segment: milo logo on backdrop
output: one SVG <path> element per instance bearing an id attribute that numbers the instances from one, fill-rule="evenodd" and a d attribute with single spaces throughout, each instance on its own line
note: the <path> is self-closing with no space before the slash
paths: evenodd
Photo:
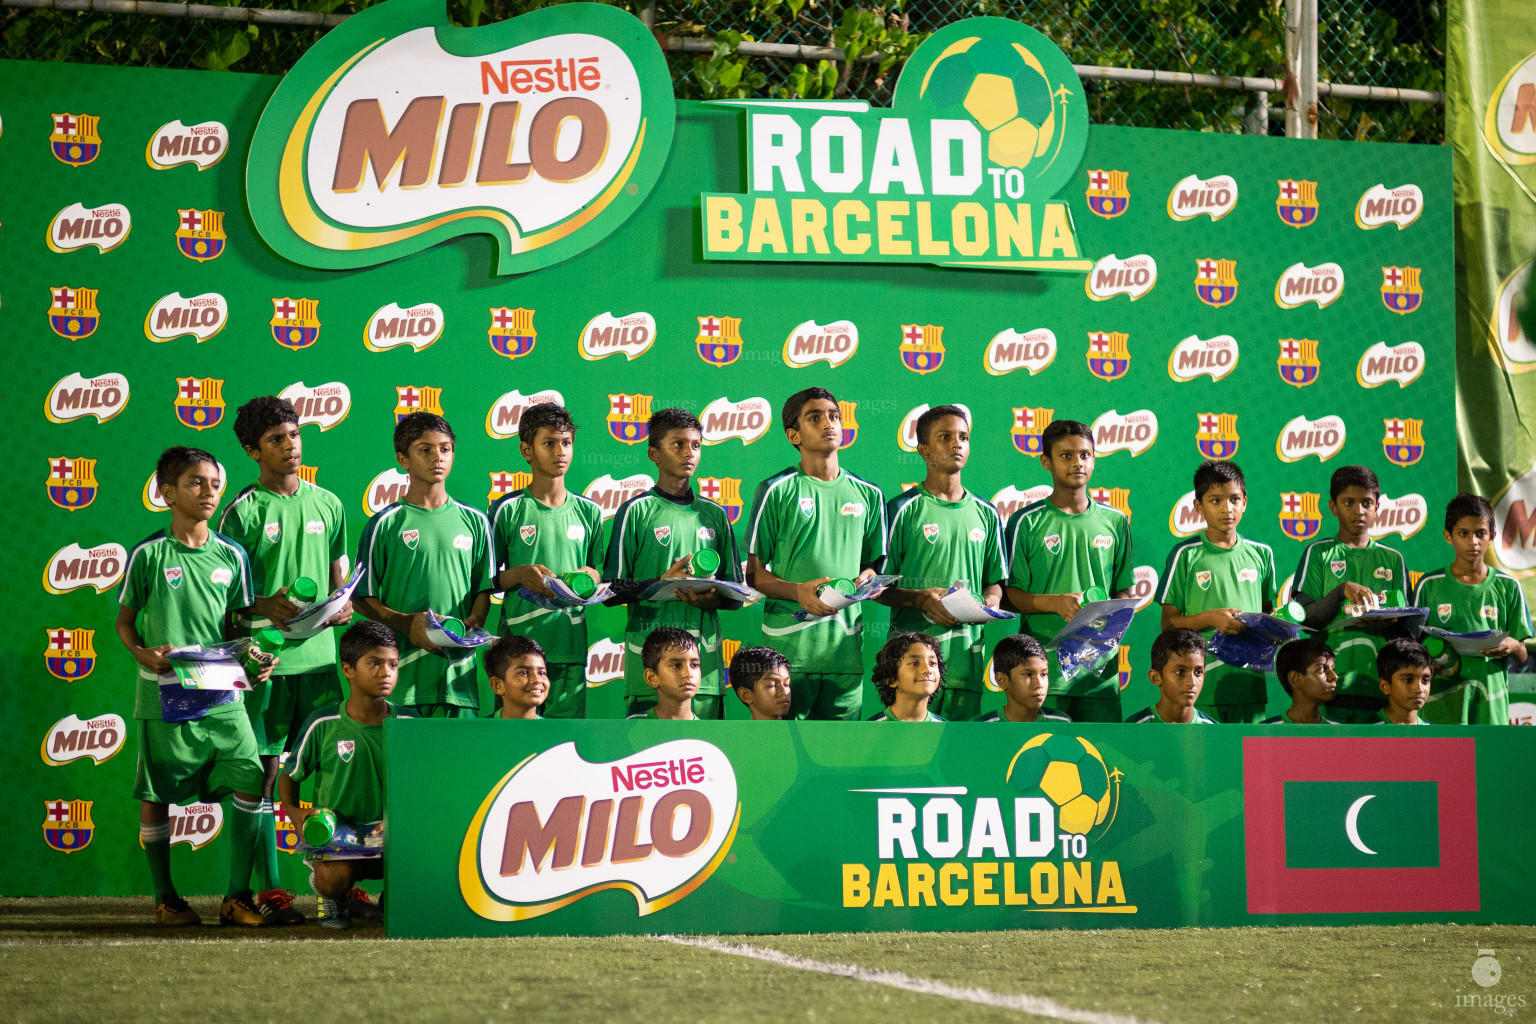
<path id="1" fill-rule="evenodd" d="M 319 40 L 284 78 L 263 112 L 252 143 L 245 188 L 260 235 L 281 255 L 304 266 L 336 270 L 381 264 L 462 234 L 488 234 L 498 241 L 498 273 L 523 273 L 559 262 L 595 245 L 640 207 L 661 173 L 673 136 L 675 109 L 668 67 L 650 32 L 638 19 L 614 7 L 587 3 L 548 8 L 480 29 L 456 28 L 447 23 L 443 0 L 395 0 L 353 16 Z"/>
<path id="2" fill-rule="evenodd" d="M 527 920 L 547 914 L 601 890 L 625 890 L 634 896 L 640 917 L 667 908 L 696 890 L 725 861 L 740 819 L 736 775 L 728 758 L 717 747 L 696 738 L 667 742 L 610 762 L 588 763 L 572 741 L 528 757 L 499 780 L 483 800 L 464 837 L 458 860 L 459 889 L 468 906 L 483 919 L 505 922 Z"/>

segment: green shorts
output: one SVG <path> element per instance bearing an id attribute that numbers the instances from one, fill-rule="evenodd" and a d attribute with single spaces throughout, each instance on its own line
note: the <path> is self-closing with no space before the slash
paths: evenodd
<path id="1" fill-rule="evenodd" d="M 185 805 L 218 802 L 235 793 L 260 795 L 265 779 L 249 719 L 237 710 L 230 713 L 210 715 L 191 722 L 173 724 L 157 720 L 139 720 L 139 746 L 133 798 L 153 803 Z"/>
<path id="2" fill-rule="evenodd" d="M 847 673 L 825 674 L 795 672 L 792 677 L 791 690 L 791 719 L 860 721 L 862 712 L 863 684 L 862 675 Z"/>
<path id="3" fill-rule="evenodd" d="M 1087 696 L 1077 697 L 1064 694 L 1051 695 L 1046 702 L 1048 706 L 1070 717 L 1073 722 L 1106 722 L 1119 723 L 1125 720 L 1119 692 L 1107 691 L 1105 696 Z"/>
<path id="4" fill-rule="evenodd" d="M 929 710 L 949 722 L 971 721 L 979 716 L 982 699 L 982 693 L 978 690 L 952 688 L 947 685 L 930 700 Z"/>
<path id="5" fill-rule="evenodd" d="M 259 754 L 264 757 L 281 755 L 287 748 L 290 738 L 296 735 L 310 715 L 320 708 L 337 704 L 344 696 L 338 672 L 334 667 L 320 671 L 272 677 L 264 683 L 257 683 L 244 697 L 244 703 L 257 744 Z"/>
<path id="6" fill-rule="evenodd" d="M 445 704 L 432 703 L 428 704 L 405 705 L 419 718 L 469 719 L 478 718 L 478 709 L 473 707 Z"/>

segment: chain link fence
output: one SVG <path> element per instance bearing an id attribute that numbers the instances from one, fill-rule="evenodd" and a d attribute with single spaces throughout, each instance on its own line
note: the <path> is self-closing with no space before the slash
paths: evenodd
<path id="1" fill-rule="evenodd" d="M 887 106 L 901 65 L 927 34 L 955 20 L 977 16 L 1005 17 L 1028 23 L 1056 41 L 1076 65 L 1285 79 L 1285 13 L 1283 0 L 888 0 L 885 6 L 802 0 L 627 0 L 618 4 L 649 19 L 666 46 L 677 94 L 683 98 L 856 98 Z M 369 5 L 372 0 L 319 0 L 284 9 L 307 12 L 312 25 L 13 6 L 57 0 L 0 0 L 0 58 L 282 74 L 324 33 L 321 16 L 345 16 Z M 1445 11 L 1435 0 L 1319 0 L 1318 77 L 1327 82 L 1440 91 L 1444 86 Z M 1084 86 L 1093 123 L 1232 132 L 1263 130 L 1282 135 L 1284 97 L 1233 89 L 1087 78 Z M 1319 137 L 1379 141 L 1444 142 L 1443 106 L 1330 95 L 1319 101 Z M 491 23 L 561 0 L 449 0 L 449 18 L 461 26 Z M 160 4 L 157 9 L 183 13 L 184 5 Z"/>

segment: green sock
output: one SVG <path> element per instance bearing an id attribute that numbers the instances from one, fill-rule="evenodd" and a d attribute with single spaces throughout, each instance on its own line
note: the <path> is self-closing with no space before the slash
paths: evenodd
<path id="1" fill-rule="evenodd" d="M 231 898 L 250 889 L 250 882 L 257 851 L 257 843 L 261 828 L 261 801 L 257 799 L 250 802 L 236 795 L 231 801 L 231 870 L 229 886 L 226 898 Z"/>
<path id="2" fill-rule="evenodd" d="M 260 893 L 280 886 L 280 871 L 276 841 L 275 816 L 273 805 L 270 801 L 264 801 L 262 805 L 254 866 L 254 888 Z"/>
<path id="3" fill-rule="evenodd" d="M 140 823 L 140 834 L 149 864 L 152 890 L 157 902 L 164 903 L 168 897 L 176 896 L 177 892 L 171 878 L 170 859 L 169 822 L 150 824 Z"/>

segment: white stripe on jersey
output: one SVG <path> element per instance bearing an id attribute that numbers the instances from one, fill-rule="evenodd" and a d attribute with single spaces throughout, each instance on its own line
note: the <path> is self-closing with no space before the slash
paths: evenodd
<path id="1" fill-rule="evenodd" d="M 786 471 L 776 480 L 771 483 L 754 511 L 753 519 L 749 533 L 748 555 L 757 555 L 757 535 L 763 513 L 766 509 L 774 490 L 784 483 L 790 480 L 796 475 L 797 471 L 792 469 Z"/>

